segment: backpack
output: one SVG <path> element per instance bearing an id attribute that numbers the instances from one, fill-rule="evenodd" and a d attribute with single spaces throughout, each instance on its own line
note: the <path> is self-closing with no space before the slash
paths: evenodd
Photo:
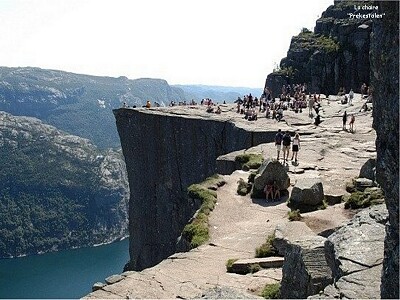
<path id="1" fill-rule="evenodd" d="M 289 146 L 291 142 L 291 138 L 290 135 L 286 134 L 283 136 L 283 145 L 285 146 Z"/>

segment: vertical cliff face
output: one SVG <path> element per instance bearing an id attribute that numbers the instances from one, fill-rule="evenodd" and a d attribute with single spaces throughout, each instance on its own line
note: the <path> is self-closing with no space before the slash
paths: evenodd
<path id="1" fill-rule="evenodd" d="M 198 182 L 215 173 L 215 159 L 221 155 L 236 150 L 247 148 L 266 141 L 272 141 L 275 132 L 250 132 L 239 128 L 227 120 L 213 120 L 188 115 L 184 116 L 167 113 L 168 109 L 156 109 L 152 110 L 138 109 L 118 109 L 114 112 L 127 168 L 130 191 L 129 229 L 130 237 L 130 262 L 125 269 L 140 270 L 155 265 L 163 259 L 176 252 L 177 239 L 185 226 L 198 207 L 186 197 L 186 188 L 191 184 Z"/>
<path id="2" fill-rule="evenodd" d="M 281 93 L 282 84 L 288 84 L 307 83 L 310 92 L 329 94 L 336 94 L 341 87 L 345 87 L 348 92 L 351 88 L 358 93 L 363 82 L 370 83 L 370 68 L 369 53 L 371 26 L 372 22 L 370 18 L 351 18 L 349 14 L 366 13 L 376 12 L 366 8 L 355 11 L 355 3 L 361 7 L 373 4 L 371 1 L 356 2 L 350 1 L 335 1 L 334 5 L 329 6 L 322 14 L 321 18 L 316 21 L 314 32 L 303 29 L 299 35 L 293 37 L 286 57 L 281 60 L 280 68 L 267 76 L 265 86 L 271 88 L 274 98 Z"/>
<path id="3" fill-rule="evenodd" d="M 373 115 L 374 119 L 373 126 L 377 134 L 376 146 L 377 154 L 376 179 L 385 192 L 386 203 L 389 213 L 389 223 L 386 227 L 386 233 L 384 259 L 381 288 L 381 298 L 399 298 L 399 201 L 399 26 L 398 22 L 399 16 L 399 2 L 385 2 L 377 1 L 375 5 L 379 6 L 379 11 L 386 13 L 383 18 L 375 21 L 371 41 L 371 83 L 373 87 L 374 110 Z"/>

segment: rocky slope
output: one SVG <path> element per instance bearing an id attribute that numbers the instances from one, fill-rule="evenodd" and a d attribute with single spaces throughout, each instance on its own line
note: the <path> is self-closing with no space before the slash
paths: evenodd
<path id="1" fill-rule="evenodd" d="M 145 104 L 147 100 L 156 101 L 160 103 L 168 103 L 172 100 L 177 101 L 185 100 L 182 89 L 170 87 L 165 80 L 157 79 L 142 79 L 130 80 L 126 77 L 112 78 L 77 74 L 60 71 L 35 68 L 12 68 L 0 67 L 0 109 L 15 115 L 22 115 L 35 117 L 66 132 L 89 139 L 100 148 L 119 147 L 119 141 L 110 109 L 121 107 L 124 101 L 130 106 L 134 105 L 141 106 Z"/>
<path id="2" fill-rule="evenodd" d="M 345 182 L 358 175 L 361 167 L 369 159 L 375 157 L 374 141 L 376 137 L 372 125 L 371 112 L 363 113 L 358 112 L 363 102 L 357 94 L 353 106 L 343 105 L 333 97 L 322 101 L 321 113 L 325 120 L 317 128 L 306 113 L 285 112 L 285 120 L 279 123 L 270 119 L 262 118 L 254 122 L 244 121 L 232 106 L 224 106 L 220 116 L 205 113 L 205 107 L 143 110 L 122 109 L 115 111 L 118 126 L 126 155 L 128 172 L 141 172 L 143 177 L 152 171 L 157 173 L 146 180 L 138 191 L 131 194 L 131 209 L 138 210 L 134 216 L 142 215 L 153 220 L 143 223 L 142 230 L 130 231 L 141 239 L 144 246 L 131 243 L 131 258 L 135 259 L 137 264 L 142 264 L 143 254 L 134 254 L 157 240 L 156 231 L 160 233 L 159 240 L 165 233 L 163 228 L 152 229 L 163 216 L 165 226 L 178 220 L 170 221 L 179 217 L 176 211 L 163 209 L 171 202 L 177 202 L 176 198 L 167 198 L 168 193 L 147 199 L 138 198 L 139 192 L 148 193 L 144 185 L 149 184 L 148 190 L 157 181 L 158 189 L 167 189 L 178 175 L 172 168 L 180 168 L 179 178 L 192 178 L 209 174 L 200 174 L 207 154 L 216 145 L 214 140 L 203 139 L 200 147 L 189 149 L 190 153 L 176 151 L 174 147 L 200 138 L 197 125 L 207 129 L 205 134 L 212 138 L 216 129 L 226 123 L 225 137 L 230 137 L 230 127 L 237 128 L 236 135 L 239 140 L 245 140 L 244 132 L 259 134 L 263 131 L 273 136 L 278 128 L 292 131 L 299 130 L 302 144 L 299 156 L 299 165 L 289 164 L 288 173 L 293 186 L 302 178 L 321 178 L 326 196 L 339 199 L 345 193 Z M 97 289 L 86 298 L 198 298 L 208 294 L 211 289 L 234 290 L 232 298 L 255 297 L 265 284 L 280 281 L 282 277 L 281 268 L 269 268 L 252 274 L 242 275 L 227 273 L 225 265 L 228 259 L 235 258 L 245 259 L 254 257 L 254 251 L 277 226 L 288 224 L 286 199 L 279 202 L 271 202 L 246 196 L 239 196 L 236 192 L 238 179 L 249 177 L 250 172 L 236 171 L 232 174 L 223 176 L 227 183 L 217 190 L 218 202 L 209 220 L 210 242 L 186 253 L 174 253 L 156 265 L 139 272 L 128 271 L 106 279 L 107 285 L 98 284 Z M 307 234 L 325 234 L 346 223 L 352 215 L 340 204 L 325 209 L 303 214 L 305 224 L 295 235 L 296 240 L 305 234 L 301 229 L 309 226 Z M 357 114 L 356 132 L 352 133 L 343 130 L 340 117 L 344 110 Z M 150 152 L 150 146 L 135 144 L 133 129 L 138 130 L 137 123 L 154 137 L 149 139 L 154 150 Z M 263 153 L 265 157 L 276 157 L 275 143 L 262 143 L 246 151 Z M 170 123 L 170 138 L 164 142 L 162 130 L 156 133 L 154 129 L 168 119 Z M 161 143 L 167 152 L 175 152 L 176 157 L 181 158 L 182 165 L 174 165 L 179 159 L 166 159 L 155 143 Z M 184 131 L 184 127 L 192 131 L 175 144 L 173 132 Z M 130 182 L 137 190 L 141 183 L 132 181 L 130 176 Z M 372 289 L 375 296 L 380 286 L 375 284 Z M 203 157 L 197 161 L 192 160 L 200 153 Z M 233 155 L 243 153 L 244 148 Z M 379 282 L 379 273 L 374 280 Z M 151 158 L 154 151 L 157 158 Z"/>
<path id="3" fill-rule="evenodd" d="M 399 192 L 399 25 L 399 2 L 384 2 L 376 1 L 375 5 L 379 6 L 379 12 L 384 12 L 386 17 L 375 21 L 373 33 L 371 40 L 371 50 L 370 54 L 371 64 L 371 82 L 373 86 L 374 110 L 374 121 L 373 125 L 377 133 L 376 147 L 377 151 L 377 161 L 376 176 L 377 180 L 384 190 L 386 195 L 386 203 L 389 213 L 389 222 L 386 227 L 385 254 L 382 277 L 381 298 L 399 298 Z"/>
<path id="4" fill-rule="evenodd" d="M 279 69 L 267 76 L 265 87 L 271 88 L 275 97 L 279 95 L 283 84 L 307 83 L 311 93 L 337 94 L 340 87 L 345 87 L 348 92 L 352 87 L 355 92 L 360 92 L 361 83 L 370 84 L 370 63 L 369 59 L 370 37 L 372 26 L 372 18 L 351 18 L 349 14 L 368 14 L 376 10 L 363 9 L 356 11 L 353 5 L 372 5 L 371 1 L 356 2 L 352 1 L 335 1 L 322 15 L 316 22 L 314 31 L 303 30 L 299 35 L 293 37 L 286 57 L 281 60 Z"/>
<path id="5" fill-rule="evenodd" d="M 112 150 L 100 151 L 86 139 L 64 133 L 51 126 L 45 124 L 36 118 L 15 116 L 0 111 L 0 195 L 0 257 L 12 257 L 78 247 L 88 246 L 115 240 L 127 235 L 127 216 L 128 186 L 122 154 Z"/>

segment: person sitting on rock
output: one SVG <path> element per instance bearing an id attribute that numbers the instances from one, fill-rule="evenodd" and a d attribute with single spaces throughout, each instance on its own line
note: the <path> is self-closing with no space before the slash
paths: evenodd
<path id="1" fill-rule="evenodd" d="M 146 103 L 145 107 L 148 108 L 152 107 L 151 106 L 151 103 L 149 99 Z"/>
<path id="2" fill-rule="evenodd" d="M 265 187 L 264 186 L 264 191 L 266 195 L 266 200 L 271 199 L 271 201 L 274 197 L 273 190 L 273 185 L 267 183 Z M 270 194 L 270 199 L 269 197 Z"/>
<path id="3" fill-rule="evenodd" d="M 274 180 L 273 186 L 272 190 L 273 188 L 273 199 L 278 200 L 280 199 L 281 195 L 280 196 L 280 191 L 277 184 L 276 180 Z"/>
<path id="4" fill-rule="evenodd" d="M 216 112 L 214 113 L 219 114 L 221 114 L 222 110 L 221 110 L 220 106 L 218 106 Z"/>

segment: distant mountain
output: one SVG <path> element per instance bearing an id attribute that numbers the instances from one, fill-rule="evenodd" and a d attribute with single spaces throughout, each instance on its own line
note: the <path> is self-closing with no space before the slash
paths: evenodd
<path id="1" fill-rule="evenodd" d="M 179 102 L 185 100 L 184 92 L 180 89 L 175 87 L 170 87 L 166 81 L 161 79 L 147 79 L 147 78 L 131 80 L 125 77 L 114 78 L 84 75 L 52 70 L 48 70 L 37 68 L 14 68 L 0 67 L 0 109 L 15 115 L 22 115 L 35 117 L 64 131 L 89 139 L 101 148 L 114 147 L 119 147 L 120 145 L 112 109 L 120 107 L 124 101 L 129 105 L 143 106 L 147 100 L 168 104 L 172 100 Z"/>
<path id="2" fill-rule="evenodd" d="M 233 103 L 238 97 L 242 97 L 250 93 L 254 96 L 260 97 L 263 91 L 263 88 L 257 88 L 235 87 L 220 86 L 200 85 L 173 85 L 172 87 L 180 88 L 184 91 L 186 100 L 194 99 L 198 101 L 204 98 L 210 98 L 216 101 L 222 103 L 224 100 L 228 103 Z"/>
<path id="3" fill-rule="evenodd" d="M 122 153 L 113 150 L 101 151 L 86 139 L 64 133 L 51 126 L 45 124 L 36 118 L 15 116 L 0 111 L 0 257 L 12 257 L 78 247 L 88 246 L 115 240 L 127 235 L 127 210 L 129 191 Z M 58 93 L 54 90 L 46 92 L 42 90 L 43 95 L 54 95 Z M 58 97 L 58 101 L 66 98 Z M 28 95 L 26 101 L 31 99 Z"/>

